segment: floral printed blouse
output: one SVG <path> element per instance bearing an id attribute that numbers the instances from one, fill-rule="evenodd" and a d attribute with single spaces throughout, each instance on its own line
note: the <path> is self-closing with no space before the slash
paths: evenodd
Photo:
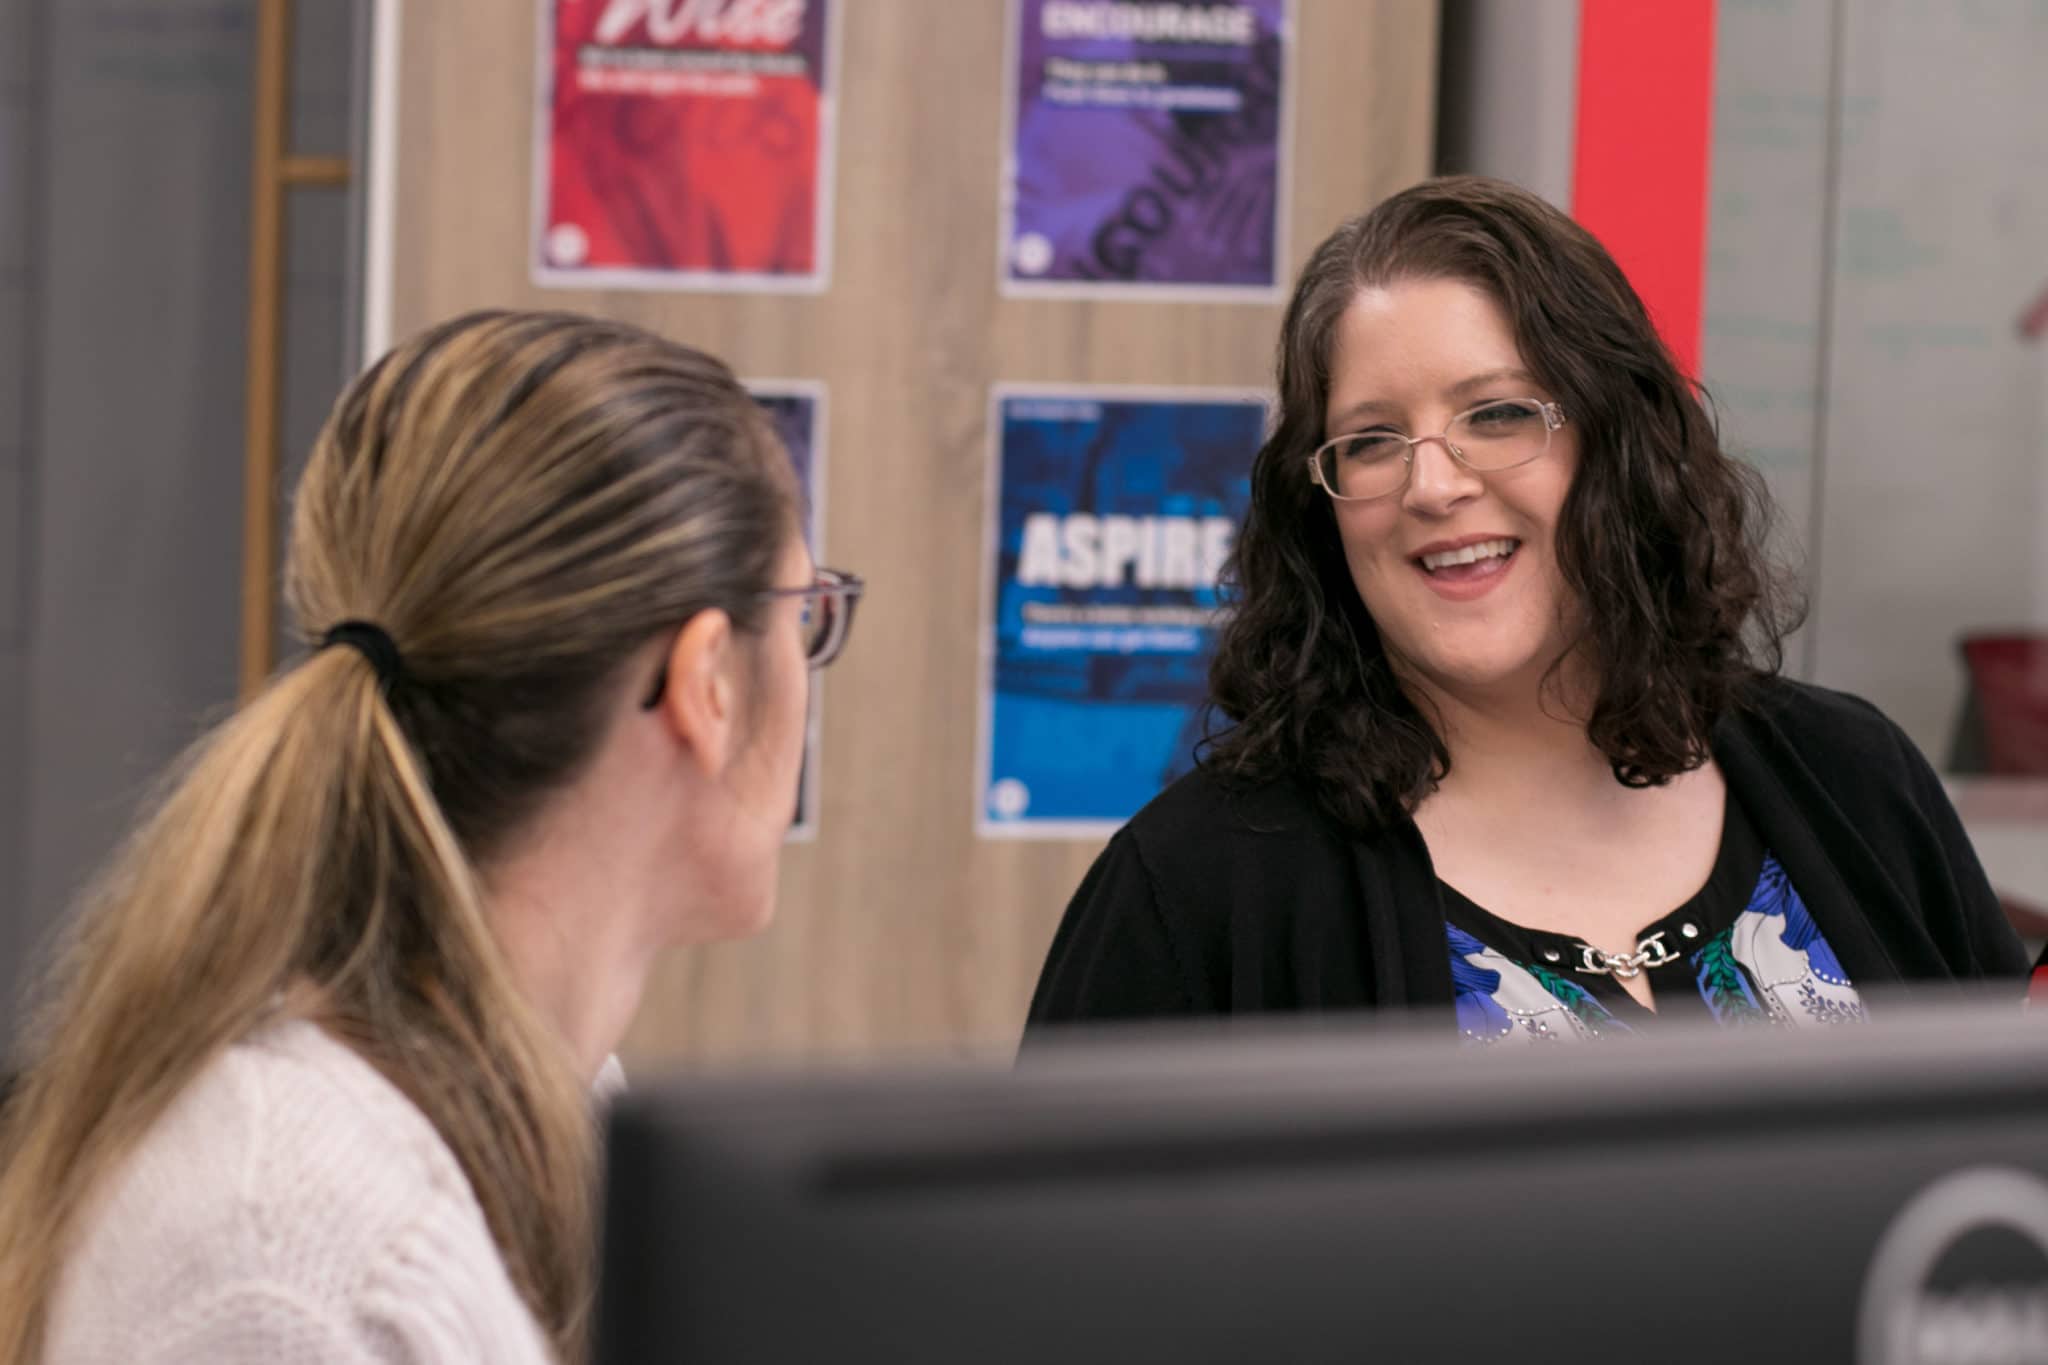
<path id="1" fill-rule="evenodd" d="M 1440 884 L 1459 1029 L 1465 1040 L 1482 1045 L 1565 1041 L 1636 1032 L 1665 1019 L 1709 1017 L 1722 1025 L 1816 1026 L 1863 1018 L 1861 999 L 1784 871 L 1731 797 L 1715 868 L 1698 894 L 1638 933 L 1636 952 L 1619 961 L 1569 936 L 1528 929 L 1497 917 L 1446 884 Z M 1635 970 L 1649 977 L 1656 1011 L 1641 1006 L 1616 977 Z"/>

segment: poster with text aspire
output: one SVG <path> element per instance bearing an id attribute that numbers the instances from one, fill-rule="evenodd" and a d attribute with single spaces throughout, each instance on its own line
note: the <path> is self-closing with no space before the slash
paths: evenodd
<path id="1" fill-rule="evenodd" d="M 1250 467 L 1263 435 L 1267 410 L 1261 394 L 1235 390 L 999 386 L 992 394 L 990 491 L 986 540 L 976 827 L 985 837 L 1092 838 L 1112 830 L 1193 763 L 1213 650 L 1218 577 L 1250 500 Z"/>

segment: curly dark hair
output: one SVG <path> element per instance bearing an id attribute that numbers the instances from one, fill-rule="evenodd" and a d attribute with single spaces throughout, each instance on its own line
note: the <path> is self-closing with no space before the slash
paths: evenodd
<path id="1" fill-rule="evenodd" d="M 1414 185 L 1335 230 L 1303 268 L 1284 318 L 1277 359 L 1278 422 L 1253 463 L 1251 505 L 1223 579 L 1229 613 L 1210 673 L 1212 720 L 1200 763 L 1230 781 L 1295 778 L 1343 825 L 1366 833 L 1407 817 L 1449 771 L 1451 754 L 1428 716 L 1399 684 L 1347 567 L 1330 504 L 1308 475 L 1308 456 L 1322 442 L 1334 329 L 1358 290 L 1403 279 L 1452 279 L 1475 286 L 1503 308 L 1525 363 L 1567 412 L 1580 438 L 1581 458 L 1555 532 L 1558 564 L 1581 609 L 1582 632 L 1567 650 L 1593 660 L 1599 682 L 1585 729 L 1625 786 L 1657 786 L 1704 763 L 1713 725 L 1782 664 L 1781 642 L 1803 611 L 1765 547 L 1773 512 L 1760 475 L 1724 451 L 1701 392 L 1681 373 L 1621 270 L 1592 235 L 1539 197 L 1501 181 L 1455 176 Z"/>

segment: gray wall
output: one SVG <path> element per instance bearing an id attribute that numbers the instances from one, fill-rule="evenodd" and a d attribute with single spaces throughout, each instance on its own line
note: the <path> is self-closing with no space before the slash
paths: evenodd
<path id="1" fill-rule="evenodd" d="M 1955 642 L 1973 629 L 2048 629 L 2048 346 L 2022 338 L 2014 323 L 2048 281 L 2048 84 L 2048 5 L 2033 0 L 1719 0 L 1702 367 L 1730 446 L 1762 469 L 1785 516 L 1781 552 L 1803 565 L 1812 594 L 1809 626 L 1789 643 L 1788 672 L 1868 697 L 1901 723 L 1932 759 L 1945 760 L 1966 683 Z M 1578 12 L 1577 0 L 1444 0 L 1441 169 L 1501 175 L 1569 204 Z"/>
<path id="2" fill-rule="evenodd" d="M 2048 627 L 2042 466 L 2048 461 L 2047 352 L 2021 335 L 2016 321 L 2048 277 L 2048 6 L 2029 0 L 1985 0 L 1961 6 L 1888 0 L 1842 5 L 1838 146 L 1821 481 L 1814 664 L 1817 681 L 1857 688 L 1892 714 L 1939 759 L 1965 684 L 1955 645 L 1966 631 Z"/>
<path id="3" fill-rule="evenodd" d="M 1813 586 L 1812 613 L 1796 665 L 1818 682 L 1865 695 L 1900 722 L 1932 759 L 1944 760 L 1966 683 L 1955 645 L 1970 630 L 2048 627 L 2048 553 L 2042 469 L 2048 458 L 2047 356 L 2015 327 L 2023 307 L 2048 280 L 2048 87 L 2048 7 L 2031 0 L 1721 0 L 1704 362 L 1731 443 L 1765 469 L 1806 550 Z"/>
<path id="4" fill-rule="evenodd" d="M 0 587 L 0 991 L 8 991 L 0 1042 L 11 1040 L 19 988 L 79 887 L 115 843 L 155 774 L 234 699 L 238 646 L 253 0 L 6 0 L 0 7 Z M 302 452 L 342 373 L 347 204 L 332 191 L 295 196 L 289 220 L 286 446 Z M 354 10 L 336 0 L 301 0 L 295 150 L 333 154 L 348 150 Z"/>
<path id="5" fill-rule="evenodd" d="M 1482 174 L 1511 180 L 1563 207 L 1570 207 L 1574 151 L 1579 0 L 1441 0 L 1438 171 L 1445 174 Z"/>
<path id="6" fill-rule="evenodd" d="M 35 254 L 29 186 L 35 183 L 44 74 L 37 60 L 42 17 L 40 0 L 21 0 L 0 6 L 0 992 L 21 954 L 27 922 L 20 906 L 25 838 L 26 657 L 29 631 L 27 589 L 34 544 L 29 506 L 34 496 L 32 446 L 33 334 L 37 319 L 36 296 L 30 263 Z"/>

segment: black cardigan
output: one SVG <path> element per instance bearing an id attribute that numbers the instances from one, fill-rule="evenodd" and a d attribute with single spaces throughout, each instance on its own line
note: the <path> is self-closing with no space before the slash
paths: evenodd
<path id="1" fill-rule="evenodd" d="M 1348 834 L 1292 780 L 1242 790 L 1200 770 L 1171 785 L 1114 836 L 1074 895 L 1048 954 L 1026 1026 L 1164 1016 L 1453 1006 L 1438 884 L 1424 842 L 1411 820 L 1364 838 Z M 1903 733 L 1870 704 L 1845 694 L 1775 679 L 1717 727 L 1711 747 L 1729 788 L 1781 863 L 1853 982 L 1859 985 L 2023 975 L 2029 964 L 1934 772 Z"/>

